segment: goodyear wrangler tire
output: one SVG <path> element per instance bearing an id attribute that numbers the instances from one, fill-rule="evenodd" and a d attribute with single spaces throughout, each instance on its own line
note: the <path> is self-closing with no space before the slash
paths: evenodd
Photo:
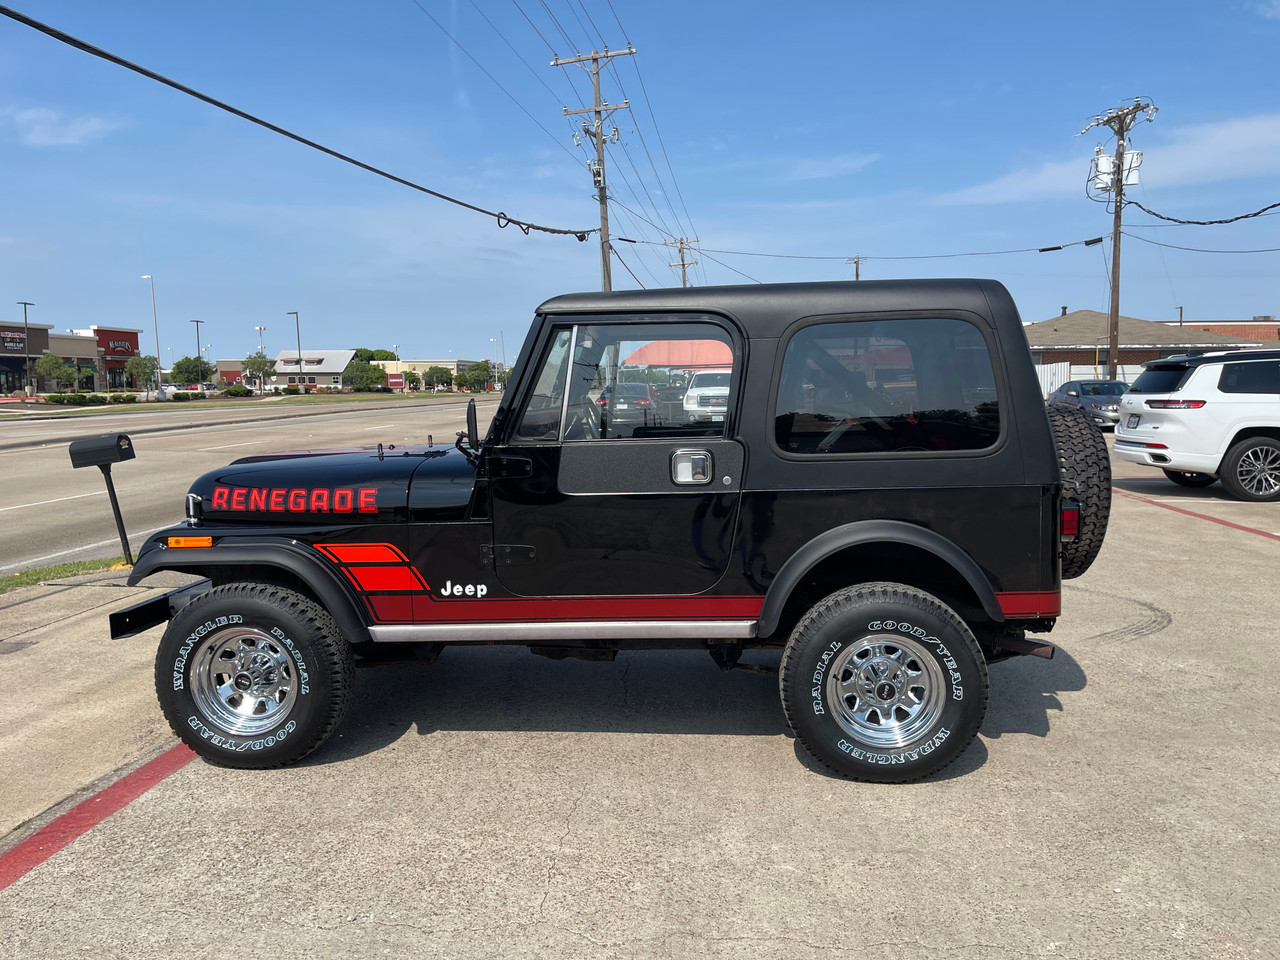
<path id="1" fill-rule="evenodd" d="M 985 714 L 989 690 L 986 663 L 971 631 L 950 608 L 925 591 L 895 583 L 873 583 L 842 589 L 819 602 L 799 621 L 786 646 L 778 677 L 783 710 L 796 737 L 811 754 L 835 772 L 856 780 L 886 783 L 908 782 L 931 776 L 952 762 L 974 740 Z"/>
<path id="2" fill-rule="evenodd" d="M 297 761 L 317 748 L 335 729 L 347 711 L 353 679 L 351 652 L 332 617 L 318 603 L 285 586 L 261 583 L 233 583 L 213 588 L 181 609 L 164 634 L 157 654 L 155 682 L 161 707 L 174 732 L 203 758 L 219 765 L 241 768 L 270 768 Z"/>
<path id="3" fill-rule="evenodd" d="M 1064 498 L 1074 499 L 1080 504 L 1078 532 L 1075 540 L 1061 545 L 1061 575 L 1065 580 L 1079 577 L 1087 571 L 1099 553 L 1107 530 L 1111 505 L 1111 473 L 1109 453 L 1102 433 L 1079 408 L 1062 405 L 1051 405 L 1047 411 L 1059 462 Z"/>

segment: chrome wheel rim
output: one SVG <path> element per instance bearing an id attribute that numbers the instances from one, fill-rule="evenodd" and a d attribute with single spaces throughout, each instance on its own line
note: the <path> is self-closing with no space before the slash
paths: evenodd
<path id="1" fill-rule="evenodd" d="M 251 735 L 265 732 L 279 725 L 291 710 L 296 700 L 298 686 L 296 670 L 291 657 L 284 646 L 264 632 L 250 628 L 237 628 L 220 632 L 207 639 L 193 657 L 190 678 L 192 696 L 197 706 L 209 722 L 230 734 Z"/>
<path id="2" fill-rule="evenodd" d="M 1239 460 L 1236 472 L 1238 480 L 1243 488 L 1251 494 L 1259 496 L 1269 496 L 1280 492 L 1280 451 L 1273 447 L 1260 445 L 1246 450 Z"/>
<path id="3" fill-rule="evenodd" d="M 946 703 L 945 679 L 940 665 L 926 647 L 912 639 L 892 634 L 876 634 L 862 638 L 843 650 L 832 665 L 826 681 L 826 700 L 832 705 L 834 718 L 844 731 L 862 743 L 879 747 L 904 747 L 921 738 L 935 726 Z"/>

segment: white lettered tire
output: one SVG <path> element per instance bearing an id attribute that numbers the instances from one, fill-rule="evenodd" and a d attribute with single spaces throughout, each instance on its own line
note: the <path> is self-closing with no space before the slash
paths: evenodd
<path id="1" fill-rule="evenodd" d="M 887 783 L 908 782 L 932 775 L 956 759 L 974 739 L 985 715 L 988 693 L 987 666 L 971 631 L 948 606 L 924 591 L 897 583 L 872 583 L 842 589 L 818 602 L 798 623 L 785 648 L 778 680 L 784 713 L 798 740 L 819 760 L 834 771 L 852 779 Z"/>
<path id="2" fill-rule="evenodd" d="M 350 650 L 331 616 L 317 602 L 283 585 L 260 583 L 232 583 L 213 588 L 181 609 L 170 623 L 158 648 L 155 679 L 160 705 L 174 732 L 203 758 L 220 765 L 242 768 L 268 768 L 295 762 L 310 753 L 330 735 L 346 713 L 351 693 L 353 669 Z"/>

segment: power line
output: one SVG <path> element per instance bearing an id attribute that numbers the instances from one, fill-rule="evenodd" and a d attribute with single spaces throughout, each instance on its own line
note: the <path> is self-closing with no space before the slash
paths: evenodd
<path id="1" fill-rule="evenodd" d="M 644 284 L 640 281 L 636 275 L 626 263 L 616 248 L 611 246 L 611 252 L 624 267 L 641 289 L 645 289 Z"/>
<path id="2" fill-rule="evenodd" d="M 1099 237 L 1048 246 L 989 251 L 980 251 L 944 254 L 901 256 L 874 256 L 862 254 L 856 255 L 860 260 L 899 261 L 943 259 L 982 256 L 991 256 L 1035 252 L 1043 253 L 1053 252 L 1075 246 L 1091 246 L 1102 243 L 1109 237 L 1105 235 Z M 701 254 L 718 253 L 724 255 L 748 256 L 766 258 L 818 261 L 848 261 L 853 258 L 849 255 L 829 256 L 816 256 L 780 254 L 712 249 L 700 247 L 691 247 Z"/>
<path id="3" fill-rule="evenodd" d="M 494 212 L 436 191 L 378 168 L 315 142 L 138 65 L 0 4 L 0 14 L 45 34 L 76 49 L 125 68 L 311 148 L 394 182 L 453 204 L 496 219 L 499 228 L 514 224 L 526 235 L 534 230 L 551 234 L 576 236 L 582 242 L 597 229 L 568 229 L 547 227 L 509 217 L 503 212 Z"/>
<path id="4" fill-rule="evenodd" d="M 561 149 L 565 151 L 576 163 L 578 159 L 562 142 L 534 117 L 532 113 L 526 108 L 449 32 L 438 19 L 433 16 L 419 0 L 412 0 L 415 6 L 436 25 L 439 29 L 449 40 L 455 46 L 483 72 L 494 84 L 501 91 Z M 557 96 L 557 102 L 561 102 Z"/>
<path id="5" fill-rule="evenodd" d="M 1272 210 L 1280 208 L 1280 202 L 1274 203 L 1264 207 L 1257 211 L 1239 216 L 1223 219 L 1201 221 L 1175 218 L 1154 212 L 1140 203 L 1130 200 L 1128 204 L 1136 207 L 1151 216 L 1173 223 L 1183 225 L 1223 225 L 1261 216 Z"/>
<path id="6" fill-rule="evenodd" d="M 1237 249 L 1214 249 L 1194 248 L 1163 243 L 1124 231 L 1124 235 L 1133 239 L 1156 246 L 1190 252 L 1220 254 L 1252 254 L 1280 252 L 1280 248 L 1251 249 L 1247 250 Z"/>

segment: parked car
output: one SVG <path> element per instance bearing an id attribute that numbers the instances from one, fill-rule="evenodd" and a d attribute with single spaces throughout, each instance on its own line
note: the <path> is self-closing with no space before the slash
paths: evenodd
<path id="1" fill-rule="evenodd" d="M 1280 350 L 1181 355 L 1147 363 L 1128 393 L 1121 398 L 1114 453 L 1123 460 L 1160 468 L 1170 480 L 1183 486 L 1204 487 L 1220 480 L 1227 492 L 1236 499 L 1254 501 L 1280 501 Z"/>
<path id="2" fill-rule="evenodd" d="M 697 421 L 723 421 L 727 405 L 732 371 L 727 369 L 722 370 L 705 370 L 694 373 L 687 388 L 683 402 L 683 408 L 687 419 Z"/>
<path id="3" fill-rule="evenodd" d="M 720 667 L 777 673 L 782 711 L 802 746 L 837 773 L 864 780 L 902 783 L 934 774 L 964 752 L 981 727 L 988 700 L 988 664 L 1018 655 L 1052 656 L 1046 635 L 1062 613 L 1061 580 L 1084 574 L 1102 546 L 1110 510 L 1110 463 L 1103 437 L 1078 408 L 1045 407 L 1017 309 L 1005 288 L 991 280 L 910 280 L 682 288 L 564 295 L 541 304 L 488 431 L 482 434 L 473 402 L 456 445 L 254 454 L 198 477 L 184 498 L 188 521 L 149 536 L 128 579 L 135 585 L 166 569 L 205 578 L 111 615 L 114 639 L 170 621 L 157 653 L 155 679 L 162 709 L 176 734 L 204 758 L 231 767 L 268 768 L 300 760 L 332 735 L 353 699 L 387 696 L 375 679 L 354 683 L 353 666 L 417 659 L 430 663 L 452 644 L 518 644 L 545 658 L 611 661 L 620 650 L 704 649 Z M 677 363 L 713 343 L 725 368 L 695 373 L 690 391 L 702 420 L 672 413 L 662 425 L 615 432 L 596 391 L 618 384 L 621 360 Z M 862 392 L 890 370 L 898 395 L 867 410 Z M 780 664 L 739 662 L 746 650 L 779 650 Z M 996 675 L 1005 684 L 1042 684 L 1026 669 Z"/>
<path id="4" fill-rule="evenodd" d="M 660 412 L 657 395 L 649 383 L 618 383 L 604 388 L 595 401 L 597 406 L 608 409 L 610 418 L 616 423 L 628 422 L 654 424 L 658 422 Z"/>
<path id="5" fill-rule="evenodd" d="M 1098 380 L 1080 380 L 1064 383 L 1050 395 L 1049 402 L 1081 408 L 1093 423 L 1104 428 L 1114 428 L 1119 420 L 1119 399 L 1131 388 L 1122 381 Z"/>

